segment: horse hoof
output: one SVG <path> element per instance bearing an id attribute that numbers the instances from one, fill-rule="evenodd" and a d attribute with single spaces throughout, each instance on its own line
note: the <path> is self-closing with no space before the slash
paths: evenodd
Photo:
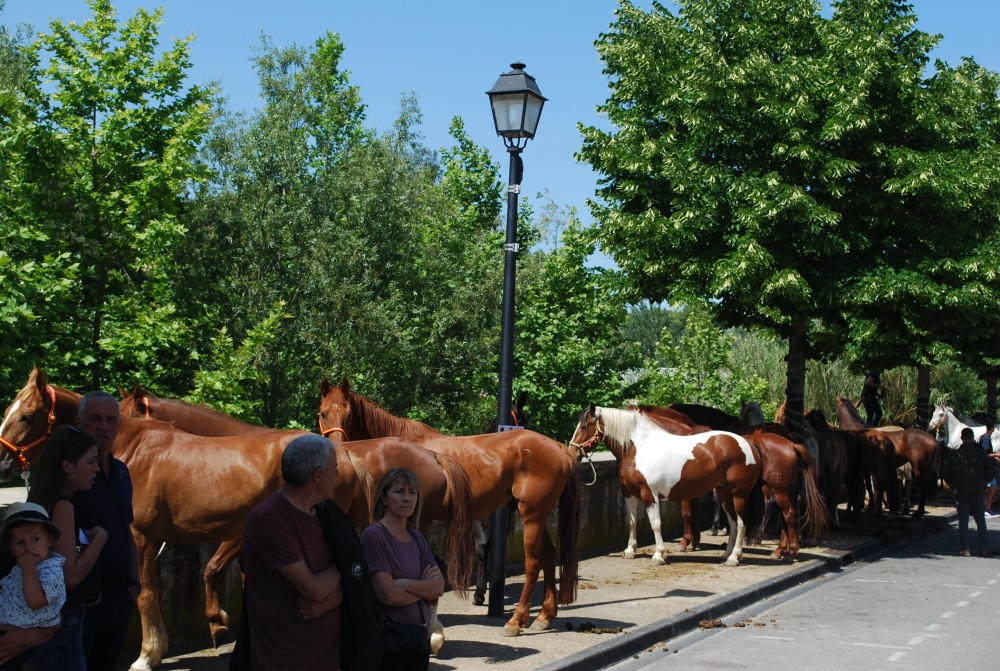
<path id="1" fill-rule="evenodd" d="M 726 566 L 732 567 L 739 566 L 740 562 L 736 559 L 731 557 L 725 561 L 723 565 Z"/>
<path id="2" fill-rule="evenodd" d="M 475 595 L 473 598 L 473 603 L 477 606 L 481 606 L 485 604 L 485 598 L 481 596 Z"/>
<path id="3" fill-rule="evenodd" d="M 549 630 L 551 626 L 549 622 L 543 621 L 537 617 L 536 620 L 530 625 L 529 629 L 533 631 L 544 631 Z"/>
<path id="4" fill-rule="evenodd" d="M 438 656 L 440 651 L 443 646 L 445 639 L 444 635 L 435 632 L 431 634 L 430 641 L 431 652 L 433 656 Z"/>
<path id="5" fill-rule="evenodd" d="M 517 627 L 508 623 L 509 624 L 505 624 L 502 630 L 501 635 L 505 637 L 517 637 L 521 632 L 520 628 Z"/>
<path id="6" fill-rule="evenodd" d="M 650 563 L 654 566 L 658 566 L 665 565 L 665 559 L 662 557 L 654 555 Z"/>
<path id="7" fill-rule="evenodd" d="M 627 559 L 635 559 L 636 555 L 635 551 L 630 550 L 626 550 L 623 554 L 624 558 Z"/>
<path id="8" fill-rule="evenodd" d="M 213 647 L 217 647 L 219 643 L 226 640 L 229 635 L 229 630 L 227 626 L 221 625 L 210 625 L 210 631 Z"/>
<path id="9" fill-rule="evenodd" d="M 152 671 L 152 665 L 147 658 L 141 657 L 131 664 L 129 671 Z"/>
<path id="10" fill-rule="evenodd" d="M 772 552 L 770 556 L 772 559 L 781 560 L 784 558 L 784 554 L 776 550 Z"/>
<path id="11" fill-rule="evenodd" d="M 679 544 L 677 547 L 678 551 L 683 552 L 687 552 L 692 551 L 696 549 L 694 545 Z"/>

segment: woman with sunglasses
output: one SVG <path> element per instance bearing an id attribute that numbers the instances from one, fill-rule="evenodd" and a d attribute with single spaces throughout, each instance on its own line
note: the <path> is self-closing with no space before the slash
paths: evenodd
<path id="1" fill-rule="evenodd" d="M 38 462 L 34 483 L 29 492 L 28 501 L 42 505 L 62 532 L 52 548 L 66 559 L 63 568 L 67 593 L 66 603 L 61 612 L 63 624 L 53 637 L 36 651 L 30 662 L 36 671 L 87 671 L 82 641 L 86 609 L 100 598 L 99 573 L 94 569 L 98 557 L 109 537 L 102 527 L 83 530 L 79 528 L 72 500 L 74 492 L 90 490 L 98 471 L 96 440 L 76 426 L 64 425 L 57 428 L 46 442 Z"/>

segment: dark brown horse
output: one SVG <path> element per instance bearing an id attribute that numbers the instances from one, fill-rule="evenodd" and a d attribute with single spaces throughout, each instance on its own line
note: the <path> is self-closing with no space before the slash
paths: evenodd
<path id="1" fill-rule="evenodd" d="M 804 446 L 792 441 L 783 427 L 773 424 L 758 426 L 747 425 L 738 418 L 715 408 L 691 404 L 672 404 L 667 409 L 654 406 L 640 406 L 645 414 L 660 425 L 660 417 L 676 426 L 677 417 L 689 417 L 693 433 L 704 428 L 703 421 L 712 430 L 730 431 L 743 436 L 760 451 L 765 500 L 773 499 L 781 513 L 781 537 L 773 555 L 777 559 L 793 558 L 800 549 L 799 532 L 798 490 L 801 482 L 805 495 L 805 506 L 803 512 L 804 527 L 810 530 L 810 541 L 815 542 L 827 527 L 826 505 L 818 487 L 814 461 Z"/>
<path id="2" fill-rule="evenodd" d="M 908 462 L 912 466 L 913 476 L 919 490 L 918 508 L 914 515 L 921 516 L 925 513 L 926 500 L 933 484 L 933 465 L 937 448 L 937 442 L 931 434 L 920 429 L 895 427 L 881 427 L 878 429 L 892 442 L 896 458 L 895 463 L 896 468 Z M 849 430 L 861 430 L 867 428 L 856 408 L 850 401 L 837 396 L 838 418 L 841 428 Z"/>
<path id="3" fill-rule="evenodd" d="M 393 440 L 376 445 L 343 442 L 339 443 L 354 459 L 363 463 L 375 482 L 392 468 L 403 466 L 414 472 L 420 481 L 422 498 L 420 527 L 426 530 L 432 520 L 443 520 L 447 526 L 446 568 L 449 578 L 461 594 L 471 575 L 471 556 L 474 538 L 471 520 L 471 494 L 468 476 L 459 464 L 445 455 L 433 453 L 409 441 Z M 175 399 L 160 398 L 137 386 L 132 395 L 124 397 L 121 403 L 123 415 L 159 418 L 187 432 L 207 436 L 238 435 L 261 432 L 269 429 L 243 422 L 209 408 Z M 206 588 L 213 584 L 212 580 L 231 558 L 239 552 L 241 540 L 223 544 L 206 568 Z M 434 611 L 432 617 L 431 627 L 443 641 L 443 630 Z M 215 612 L 210 610 L 210 623 Z"/>
<path id="4" fill-rule="evenodd" d="M 724 555 L 726 565 L 734 566 L 740 563 L 747 538 L 754 539 L 759 533 L 764 513 L 760 454 L 745 438 L 732 433 L 715 431 L 684 436 L 668 433 L 640 413 L 591 405 L 580 414 L 570 447 L 585 456 L 603 441 L 616 457 L 619 477 L 629 510 L 630 538 L 624 554 L 627 559 L 635 556 L 639 503 L 645 506 L 656 544 L 652 562 L 655 566 L 665 562 L 658 500 L 689 501 L 719 488 L 725 510 L 730 518 L 730 536 Z"/>
<path id="5" fill-rule="evenodd" d="M 327 429 L 337 427 L 353 438 L 375 438 L 398 437 L 413 441 L 433 451 L 446 454 L 460 463 L 469 475 L 472 485 L 474 517 L 481 518 L 505 506 L 514 497 L 522 521 L 525 555 L 525 581 L 518 604 L 504 628 L 506 635 L 516 636 L 527 625 L 532 594 L 540 572 L 544 572 L 544 596 L 541 610 L 531 629 L 548 629 L 557 613 L 557 597 L 555 575 L 556 550 L 545 523 L 549 514 L 559 503 L 559 561 L 561 568 L 558 595 L 558 603 L 569 604 L 575 599 L 578 571 L 579 534 L 582 518 L 582 500 L 576 463 L 564 445 L 527 429 L 498 433 L 456 437 L 446 436 L 422 423 L 393 415 L 372 401 L 349 390 L 347 383 L 338 388 L 327 385 L 320 407 L 320 420 Z"/>
<path id="6" fill-rule="evenodd" d="M 129 467 L 134 488 L 132 532 L 139 552 L 141 590 L 138 605 L 142 629 L 141 653 L 132 668 L 147 669 L 159 665 L 169 643 L 159 607 L 159 576 L 155 555 L 162 543 L 218 543 L 241 538 L 248 511 L 278 488 L 280 481 L 280 456 L 286 444 L 306 432 L 273 430 L 253 435 L 206 438 L 183 432 L 168 424 L 151 419 L 137 420 L 124 415 L 112 453 Z M 47 433 L 53 425 L 73 422 L 78 410 L 80 395 L 48 384 L 43 373 L 35 369 L 6 412 L 3 425 L 3 438 L 15 445 L 26 445 Z M 332 498 L 360 524 L 365 524 L 374 485 L 366 469 L 343 450 L 336 451 L 339 474 Z M 225 496 L 220 496 L 216 484 L 225 482 Z"/>

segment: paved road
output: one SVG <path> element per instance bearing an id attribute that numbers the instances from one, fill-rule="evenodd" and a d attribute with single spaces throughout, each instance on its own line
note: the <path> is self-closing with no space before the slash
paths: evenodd
<path id="1" fill-rule="evenodd" d="M 618 671 L 633 671 L 742 668 L 771 668 L 783 660 L 810 671 L 842 671 L 846 669 L 962 669 L 966 671 L 996 669 L 996 635 L 1000 610 L 1000 558 L 968 558 L 958 556 L 957 526 L 953 518 L 950 529 L 853 565 L 835 578 L 813 581 L 722 619 L 727 627 L 698 631 L 668 642 L 666 652 L 662 646 L 610 667 Z M 991 547 L 1000 549 L 1000 518 L 989 520 Z"/>

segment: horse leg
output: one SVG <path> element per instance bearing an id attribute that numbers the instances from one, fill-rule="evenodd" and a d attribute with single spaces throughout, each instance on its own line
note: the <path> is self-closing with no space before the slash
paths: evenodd
<path id="1" fill-rule="evenodd" d="M 629 538 L 628 543 L 623 555 L 626 559 L 634 559 L 636 555 L 637 543 L 637 528 L 639 508 L 641 501 L 638 497 L 626 497 L 626 505 L 628 514 L 629 530 Z"/>
<path id="2" fill-rule="evenodd" d="M 437 656 L 445 641 L 445 632 L 443 626 L 438 617 L 438 606 L 439 600 L 436 599 L 430 602 L 430 614 L 429 629 L 431 633 L 430 640 L 431 654 Z"/>
<path id="3" fill-rule="evenodd" d="M 778 547 L 771 555 L 777 559 L 792 558 L 799 552 L 800 546 L 798 531 L 798 517 L 797 506 L 787 490 L 771 490 L 782 515 L 782 527 L 781 540 Z"/>
<path id="4" fill-rule="evenodd" d="M 485 531 L 488 518 L 484 518 L 475 521 L 474 526 L 474 530 L 476 553 L 478 560 L 478 566 L 476 586 L 473 598 L 474 604 L 480 606 L 485 604 L 485 595 L 487 587 L 487 573 L 489 565 L 489 547 L 488 538 Z"/>
<path id="5" fill-rule="evenodd" d="M 724 512 L 721 505 L 719 493 L 713 489 L 712 496 L 713 522 L 709 532 L 713 536 L 717 536 L 724 531 L 728 532 L 729 528 L 723 517 Z"/>
<path id="6" fill-rule="evenodd" d="M 543 551 L 543 531 L 545 523 L 545 518 L 537 519 L 538 515 L 528 515 L 521 505 L 521 511 L 525 557 L 525 577 L 522 592 L 518 603 L 511 618 L 504 626 L 503 636 L 517 636 L 526 625 L 529 618 L 531 597 L 537 583 Z"/>
<path id="7" fill-rule="evenodd" d="M 737 510 L 732 492 L 726 490 L 720 497 L 725 512 L 728 518 L 730 531 L 726 549 L 724 553 L 724 566 L 738 566 L 742 557 L 745 536 L 745 525 L 742 518 L 742 511 L 745 507 L 745 503 Z"/>
<path id="8" fill-rule="evenodd" d="M 665 564 L 665 560 L 664 556 L 665 548 L 662 538 L 660 512 L 658 500 L 654 498 L 653 503 L 646 508 L 648 518 L 654 535 L 655 543 L 655 551 L 651 561 L 652 565 L 661 565 Z"/>
<path id="9" fill-rule="evenodd" d="M 229 619 L 227 613 L 220 607 L 217 581 L 223 570 L 239 553 L 242 547 L 242 539 L 223 542 L 206 564 L 203 577 L 205 586 L 206 602 L 206 615 L 209 625 L 210 633 L 214 646 L 218 645 L 218 641 L 228 635 L 228 629 Z"/>
<path id="10" fill-rule="evenodd" d="M 687 551 L 697 549 L 700 539 L 700 526 L 698 520 L 698 499 L 683 500 L 681 504 L 683 527 L 683 533 L 682 538 L 678 546 L 679 551 Z"/>
<path id="11" fill-rule="evenodd" d="M 156 548 L 145 535 L 137 532 L 133 529 L 133 535 L 137 547 L 141 588 L 137 603 L 141 623 L 142 637 L 140 656 L 130 667 L 130 671 L 149 671 L 160 664 L 169 642 L 167 632 L 161 616 L 158 599 L 159 586 L 158 571 L 156 561 Z"/>
<path id="12" fill-rule="evenodd" d="M 551 626 L 551 620 L 555 618 L 558 608 L 555 575 L 555 563 L 556 549 L 546 526 L 542 525 L 543 555 L 543 600 L 541 610 L 529 628 L 534 631 L 541 631 L 548 630 Z"/>

